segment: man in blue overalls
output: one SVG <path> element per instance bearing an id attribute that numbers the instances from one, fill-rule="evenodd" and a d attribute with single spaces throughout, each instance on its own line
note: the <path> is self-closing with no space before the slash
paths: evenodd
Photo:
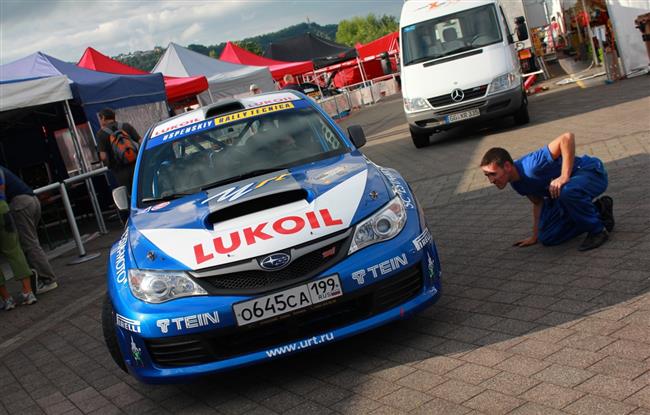
<path id="1" fill-rule="evenodd" d="M 607 241 L 614 226 L 612 197 L 606 196 L 593 200 L 607 189 L 608 176 L 602 160 L 585 155 L 581 157 L 575 157 L 575 139 L 573 134 L 568 132 L 561 135 L 542 148 L 526 155 L 515 161 L 505 149 L 496 147 L 487 151 L 481 162 L 481 169 L 493 185 L 502 190 L 508 183 L 521 195 L 528 197 L 533 204 L 533 233 L 531 237 L 516 242 L 514 246 L 524 247 L 532 245 L 539 241 L 544 245 L 558 245 L 582 233 L 589 233 L 578 249 L 582 251 L 596 248 Z"/>

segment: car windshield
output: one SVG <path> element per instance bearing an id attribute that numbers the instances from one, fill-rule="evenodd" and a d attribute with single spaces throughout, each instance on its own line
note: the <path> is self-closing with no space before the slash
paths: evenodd
<path id="1" fill-rule="evenodd" d="M 308 105 L 300 102 L 289 102 L 219 116 L 149 139 L 139 167 L 138 178 L 138 206 L 180 197 L 223 184 L 282 169 L 335 156 L 349 151 L 349 149 L 330 125 L 320 114 Z"/>
<path id="2" fill-rule="evenodd" d="M 493 4 L 483 6 L 440 17 L 402 28 L 403 56 L 404 65 L 406 66 L 481 47 L 502 41 L 501 31 L 498 23 L 496 10 Z"/>

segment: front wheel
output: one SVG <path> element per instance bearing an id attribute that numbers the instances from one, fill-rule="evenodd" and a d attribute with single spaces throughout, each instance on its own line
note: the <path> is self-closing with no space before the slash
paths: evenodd
<path id="1" fill-rule="evenodd" d="M 108 295 L 106 295 L 103 302 L 102 311 L 102 329 L 105 342 L 109 352 L 112 358 L 115 362 L 123 371 L 128 372 L 121 353 L 117 339 L 115 328 L 116 316 L 110 299 Z"/>
<path id="2" fill-rule="evenodd" d="M 411 127 L 410 129 L 409 127 L 411 136 L 413 143 L 416 148 L 422 148 L 428 146 L 430 143 L 429 139 L 431 134 L 414 131 Z"/>
<path id="3" fill-rule="evenodd" d="M 517 125 L 524 125 L 529 123 L 530 121 L 529 113 L 528 108 L 528 104 L 527 97 L 524 95 L 522 102 L 521 108 L 514 114 L 514 120 Z"/>

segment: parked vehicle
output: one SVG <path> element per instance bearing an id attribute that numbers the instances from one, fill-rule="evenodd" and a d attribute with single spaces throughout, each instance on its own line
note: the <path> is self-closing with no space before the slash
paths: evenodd
<path id="1" fill-rule="evenodd" d="M 484 120 L 512 115 L 518 124 L 524 124 L 529 122 L 526 96 L 524 92 L 521 71 L 510 28 L 499 0 L 474 0 L 430 2 L 411 0 L 404 3 L 400 20 L 400 51 L 402 89 L 404 108 L 414 146 L 419 148 L 428 145 L 431 133 L 451 128 L 465 122 Z"/>
<path id="2" fill-rule="evenodd" d="M 297 91 L 280 91 L 233 100 L 225 100 L 156 124 L 145 136 L 138 159 L 131 197 L 129 219 L 121 239 L 111 248 L 107 278 L 108 292 L 102 313 L 105 341 L 116 363 L 143 382 L 174 382 L 266 361 L 333 342 L 406 317 L 434 303 L 440 295 L 440 262 L 420 206 L 405 180 L 394 170 L 375 165 L 358 150 L 366 141 L 360 126 L 349 127 L 347 136 L 313 101 Z M 125 187 L 113 191 L 116 204 L 122 209 L 129 209 Z"/>

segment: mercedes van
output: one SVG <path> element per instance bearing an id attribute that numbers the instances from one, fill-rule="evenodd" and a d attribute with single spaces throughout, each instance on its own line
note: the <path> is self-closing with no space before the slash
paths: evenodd
<path id="1" fill-rule="evenodd" d="M 512 35 L 502 7 L 499 0 L 445 0 L 431 1 L 409 0 L 404 3 L 400 20 L 400 54 L 403 104 L 413 143 L 418 148 L 428 145 L 431 133 L 448 129 L 466 122 L 478 121 L 513 115 L 517 124 L 529 123 L 529 118 L 521 71 Z"/>

